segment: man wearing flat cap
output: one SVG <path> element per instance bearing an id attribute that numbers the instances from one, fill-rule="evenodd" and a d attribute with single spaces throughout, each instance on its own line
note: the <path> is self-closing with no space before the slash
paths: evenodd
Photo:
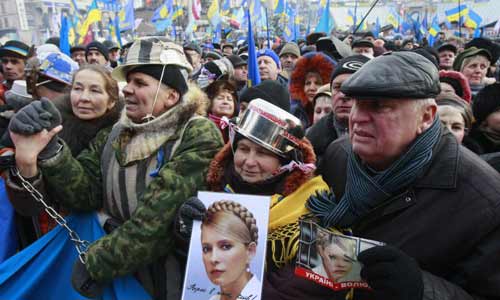
<path id="1" fill-rule="evenodd" d="M 365 39 L 359 39 L 352 42 L 352 50 L 354 53 L 364 55 L 370 58 L 374 58 L 374 45 L 372 41 Z"/>
<path id="2" fill-rule="evenodd" d="M 440 45 L 437 49 L 439 56 L 439 68 L 443 70 L 453 70 L 453 63 L 457 54 L 458 48 L 454 45 L 449 43 L 445 43 L 445 44 Z"/>
<path id="3" fill-rule="evenodd" d="M 337 226 L 352 228 L 354 236 L 381 241 L 387 245 L 374 247 L 359 253 L 358 260 L 363 264 L 361 275 L 374 291 L 367 292 L 367 299 L 401 300 L 444 299 L 498 299 L 500 292 L 500 175 L 477 156 L 459 145 L 455 137 L 440 124 L 435 98 L 440 91 L 438 71 L 429 60 L 418 54 L 407 51 L 388 53 L 371 60 L 341 85 L 341 92 L 355 100 L 349 118 L 349 137 L 334 141 L 327 149 L 322 176 L 332 189 L 330 197 L 311 197 L 308 202 L 309 207 L 325 227 Z"/>

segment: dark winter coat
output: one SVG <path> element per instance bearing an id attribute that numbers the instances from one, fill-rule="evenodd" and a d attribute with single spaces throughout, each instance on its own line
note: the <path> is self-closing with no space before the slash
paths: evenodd
<path id="1" fill-rule="evenodd" d="M 334 126 L 334 115 L 332 111 L 329 114 L 322 118 L 308 129 L 306 132 L 306 136 L 309 140 L 313 146 L 315 153 L 317 157 L 317 163 L 321 163 L 321 159 L 329 144 L 338 138 L 338 136 Z"/>
<path id="2" fill-rule="evenodd" d="M 400 193 L 370 213 L 360 223 L 353 225 L 353 232 L 355 236 L 381 241 L 399 248 L 417 260 L 424 273 L 424 299 L 498 299 L 500 291 L 500 175 L 484 161 L 467 149 L 459 145 L 451 133 L 444 131 L 440 141 L 435 147 L 430 165 L 414 183 L 401 189 Z M 350 146 L 348 139 L 344 138 L 331 143 L 325 154 L 325 167 L 322 174 L 325 180 L 339 198 L 343 196 L 346 179 L 347 152 Z"/>

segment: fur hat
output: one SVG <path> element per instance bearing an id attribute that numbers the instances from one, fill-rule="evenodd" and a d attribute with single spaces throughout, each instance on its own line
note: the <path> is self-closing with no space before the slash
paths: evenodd
<path id="1" fill-rule="evenodd" d="M 314 72 L 319 73 L 323 84 L 329 83 L 330 77 L 335 67 L 335 62 L 328 56 L 320 52 L 311 52 L 303 56 L 297 61 L 296 66 L 291 75 L 290 82 L 290 92 L 293 100 L 294 99 L 300 100 L 304 107 L 308 106 L 308 100 L 304 90 L 305 79 L 308 72 Z"/>
<path id="2" fill-rule="evenodd" d="M 462 73 L 455 71 L 439 70 L 439 78 L 440 82 L 449 83 L 454 89 L 456 94 L 470 104 L 472 97 L 470 86 L 468 81 Z"/>

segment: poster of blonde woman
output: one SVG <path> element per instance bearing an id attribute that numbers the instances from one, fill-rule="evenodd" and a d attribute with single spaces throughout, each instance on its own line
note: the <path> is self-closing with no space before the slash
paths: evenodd
<path id="1" fill-rule="evenodd" d="M 263 196 L 243 195 L 223 193 L 199 192 L 198 197 L 205 206 L 206 210 L 202 221 L 194 221 L 191 238 L 182 296 L 182 300 L 261 300 L 263 274 L 264 270 L 270 198 Z"/>
<path id="2" fill-rule="evenodd" d="M 368 284 L 362 280 L 360 274 L 361 268 L 361 264 L 357 259 L 357 255 L 362 251 L 383 243 L 378 242 L 345 235 L 327 230 L 319 226 L 312 220 L 303 220 L 301 223 L 301 233 L 299 245 L 299 252 L 295 274 L 324 286 L 328 287 L 334 290 L 340 290 L 356 288 L 360 288 L 369 289 Z"/>

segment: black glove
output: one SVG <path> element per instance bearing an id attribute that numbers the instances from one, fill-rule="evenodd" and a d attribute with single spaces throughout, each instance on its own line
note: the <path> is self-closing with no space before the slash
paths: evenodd
<path id="1" fill-rule="evenodd" d="M 45 129 L 49 131 L 61 124 L 62 120 L 60 113 L 51 101 L 46 98 L 43 98 L 39 101 L 34 101 L 23 108 L 13 116 L 9 124 L 9 131 L 19 134 L 26 135 L 30 135 L 35 134 Z M 60 146 L 58 142 L 58 138 L 56 134 L 38 156 L 41 159 L 46 159 L 55 155 Z"/>
<path id="2" fill-rule="evenodd" d="M 104 289 L 104 286 L 93 279 L 91 277 L 84 264 L 78 258 L 73 266 L 71 282 L 73 287 L 77 292 L 86 297 L 92 299 L 100 297 L 103 293 Z"/>
<path id="3" fill-rule="evenodd" d="M 400 250 L 391 246 L 377 246 L 361 252 L 358 256 L 358 260 L 364 265 L 361 271 L 361 276 L 370 286 L 374 291 L 374 299 L 379 300 L 421 300 L 423 296 L 423 284 L 422 273 L 417 262 L 411 257 Z"/>
<path id="4" fill-rule="evenodd" d="M 177 214 L 176 221 L 177 230 L 179 235 L 184 239 L 188 241 L 190 240 L 193 223 L 193 220 L 202 220 L 206 213 L 206 209 L 203 203 L 196 197 L 191 197 L 184 202 L 180 207 Z"/>

